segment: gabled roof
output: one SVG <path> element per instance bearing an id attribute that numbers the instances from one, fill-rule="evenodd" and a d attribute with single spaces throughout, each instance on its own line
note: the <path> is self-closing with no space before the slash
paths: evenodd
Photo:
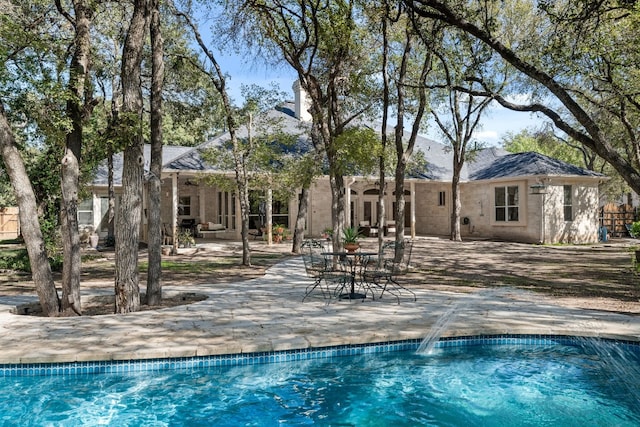
<path id="1" fill-rule="evenodd" d="M 276 124 L 280 131 L 290 135 L 298 135 L 297 145 L 293 150 L 298 152 L 302 151 L 306 152 L 312 149 L 310 139 L 308 136 L 309 123 L 302 122 L 294 117 L 293 103 L 287 102 L 281 106 L 267 112 L 265 121 L 270 121 Z M 227 131 L 177 157 L 170 162 L 165 164 L 163 170 L 187 171 L 212 171 L 220 169 L 209 164 L 202 159 L 202 152 L 213 147 L 218 147 L 230 141 L 230 135 Z M 237 130 L 236 135 L 239 139 L 247 138 L 249 135 L 248 127 L 244 125 Z"/>
<path id="2" fill-rule="evenodd" d="M 510 154 L 499 157 L 490 163 L 475 169 L 469 176 L 469 180 L 487 180 L 501 178 L 512 177 L 546 175 L 549 176 L 571 176 L 594 177 L 603 177 L 604 175 L 593 171 L 587 170 L 553 158 L 534 152 L 526 152 L 522 153 Z"/>
<path id="3" fill-rule="evenodd" d="M 193 149 L 190 147 L 165 145 L 163 148 L 163 164 L 166 164 L 188 152 Z M 104 186 L 108 185 L 108 167 L 105 161 L 97 167 L 93 183 L 93 185 L 97 185 Z M 113 155 L 114 181 L 114 185 L 121 185 L 121 181 L 123 165 L 123 153 L 121 152 Z M 145 143 L 143 152 L 145 161 L 144 166 L 145 172 L 148 172 L 150 168 L 150 145 L 146 144 Z"/>
<path id="4" fill-rule="evenodd" d="M 453 157 L 452 148 L 431 139 L 420 136 L 416 139 L 415 151 L 419 150 L 423 152 L 424 156 L 427 161 L 426 170 L 415 172 L 409 177 L 414 178 L 438 181 L 451 181 L 453 177 Z M 496 147 L 489 147 L 477 151 L 474 155 L 472 160 L 466 161 L 461 172 L 461 180 L 466 181 L 471 180 L 470 175 L 477 169 L 486 167 L 499 158 L 509 153 L 504 150 Z"/>

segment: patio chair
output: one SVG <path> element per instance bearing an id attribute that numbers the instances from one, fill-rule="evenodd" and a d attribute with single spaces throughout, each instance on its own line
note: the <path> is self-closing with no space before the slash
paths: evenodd
<path id="1" fill-rule="evenodd" d="M 162 235 L 163 245 L 173 245 L 173 231 L 171 227 L 169 227 L 169 225 L 165 223 L 163 223 L 162 228 Z"/>
<path id="2" fill-rule="evenodd" d="M 396 230 L 396 225 L 395 221 L 387 221 L 387 222 L 385 225 L 385 236 L 395 236 Z"/>
<path id="3" fill-rule="evenodd" d="M 405 275 L 409 272 L 413 241 L 408 238 L 399 244 L 392 242 L 385 243 L 383 247 L 382 254 L 378 259 L 375 265 L 367 268 L 364 274 L 365 280 L 368 284 L 370 290 L 374 293 L 374 287 L 378 288 L 380 292 L 379 298 L 382 298 L 385 292 L 395 296 L 399 304 L 400 296 L 403 292 L 407 292 L 413 296 L 413 301 L 417 300 L 416 293 L 397 282 L 399 277 Z"/>
<path id="4" fill-rule="evenodd" d="M 640 237 L 633 231 L 633 224 L 624 224 L 625 228 L 628 234 L 631 238 L 636 238 Z"/>
<path id="5" fill-rule="evenodd" d="M 336 294 L 338 289 L 344 288 L 347 278 L 345 272 L 340 269 L 334 269 L 330 260 L 326 258 L 318 253 L 304 253 L 302 256 L 304 261 L 305 271 L 308 277 L 312 278 L 315 281 L 305 289 L 305 293 L 302 302 L 316 289 L 319 288 L 324 298 L 331 298 L 332 294 Z M 336 286 L 333 293 L 330 288 L 332 284 Z"/>
<path id="6" fill-rule="evenodd" d="M 385 266 L 393 261 L 395 254 L 395 242 L 385 242 L 379 255 L 377 258 L 370 258 L 363 272 L 363 284 L 365 288 L 365 293 L 371 292 L 372 296 L 372 299 L 375 299 L 375 291 L 376 289 L 380 290 L 380 299 L 384 293 L 387 281 L 389 280 L 390 272 Z M 387 292 L 392 294 L 398 298 L 400 297 L 391 291 L 387 290 Z"/>
<path id="7" fill-rule="evenodd" d="M 323 252 L 326 252 L 328 249 L 326 245 L 326 241 L 314 239 L 305 239 L 301 245 L 302 252 L 313 253 L 319 255 Z"/>

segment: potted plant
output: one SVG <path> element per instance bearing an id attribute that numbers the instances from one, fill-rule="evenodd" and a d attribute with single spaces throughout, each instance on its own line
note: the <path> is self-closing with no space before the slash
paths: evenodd
<path id="1" fill-rule="evenodd" d="M 285 225 L 278 224 L 274 224 L 272 228 L 272 235 L 273 241 L 274 243 L 278 243 L 282 242 L 285 237 L 286 229 L 287 228 L 283 226 Z"/>
<path id="2" fill-rule="evenodd" d="M 325 228 L 321 235 L 322 238 L 325 239 L 330 240 L 333 234 L 333 229 L 329 227 L 328 227 L 326 228 Z"/>
<path id="3" fill-rule="evenodd" d="M 342 241 L 343 239 L 343 245 L 346 251 L 351 252 L 356 251 L 359 247 L 358 239 L 363 236 L 362 235 L 357 227 L 348 227 L 343 230 Z"/>
<path id="4" fill-rule="evenodd" d="M 181 245 L 186 248 L 190 247 L 195 244 L 195 240 L 189 229 L 184 229 L 179 232 L 177 237 L 178 241 L 178 244 Z"/>

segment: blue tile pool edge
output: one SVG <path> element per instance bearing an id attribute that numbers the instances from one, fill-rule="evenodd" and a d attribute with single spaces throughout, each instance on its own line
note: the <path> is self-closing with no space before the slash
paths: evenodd
<path id="1" fill-rule="evenodd" d="M 19 364 L 0 364 L 0 377 L 72 375 L 115 374 L 137 372 L 236 366 L 309 360 L 389 352 L 417 350 L 422 340 L 412 339 L 375 343 L 343 345 L 279 351 L 173 358 L 151 359 L 139 359 L 115 361 L 101 361 Z M 442 349 L 469 346 L 494 345 L 516 345 L 523 346 L 546 345 L 563 345 L 574 346 L 583 345 L 585 339 L 602 341 L 622 346 L 640 352 L 640 342 L 627 340 L 559 335 L 540 335 L 503 334 L 499 335 L 481 335 L 450 337 L 442 337 L 433 347 Z"/>

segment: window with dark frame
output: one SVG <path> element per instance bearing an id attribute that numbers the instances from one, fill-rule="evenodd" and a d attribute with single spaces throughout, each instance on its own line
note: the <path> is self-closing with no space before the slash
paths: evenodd
<path id="1" fill-rule="evenodd" d="M 564 185 L 563 188 L 564 198 L 563 196 L 564 217 L 564 221 L 573 221 L 572 197 L 572 185 Z"/>
<path id="2" fill-rule="evenodd" d="M 182 216 L 191 216 L 191 197 L 189 196 L 181 196 L 183 197 L 179 197 L 178 210 L 178 214 Z"/>
<path id="3" fill-rule="evenodd" d="M 495 221 L 500 222 L 515 222 L 519 221 L 519 193 L 518 186 L 509 186 L 505 187 L 495 187 Z"/>
<path id="4" fill-rule="evenodd" d="M 446 192 L 444 191 L 440 191 L 439 193 L 438 206 L 445 206 L 446 202 Z"/>

